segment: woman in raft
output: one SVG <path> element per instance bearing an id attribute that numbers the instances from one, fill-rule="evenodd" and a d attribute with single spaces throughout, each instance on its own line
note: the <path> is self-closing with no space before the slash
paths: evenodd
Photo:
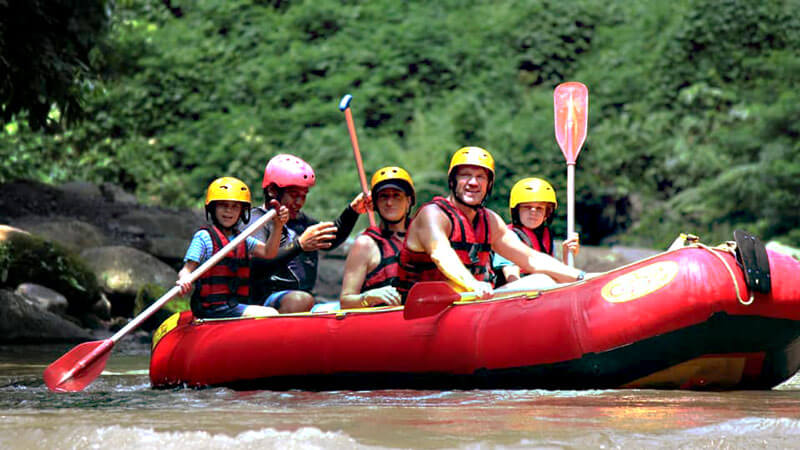
<path id="1" fill-rule="evenodd" d="M 379 227 L 369 227 L 356 239 L 348 254 L 345 264 L 340 301 L 341 309 L 355 308 L 401 304 L 401 297 L 394 285 L 397 278 L 399 249 L 402 248 L 411 208 L 415 202 L 415 192 L 413 182 L 408 172 L 401 167 L 389 166 L 377 170 L 371 180 L 371 198 L 381 220 Z"/>

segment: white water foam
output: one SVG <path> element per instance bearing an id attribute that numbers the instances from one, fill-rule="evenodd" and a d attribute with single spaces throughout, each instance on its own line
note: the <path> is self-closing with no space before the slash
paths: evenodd
<path id="1" fill-rule="evenodd" d="M 194 450 L 213 449 L 295 449 L 302 450 L 329 449 L 369 449 L 380 448 L 361 445 L 344 433 L 336 432 L 325 432 L 313 427 L 301 428 L 295 431 L 281 431 L 270 428 L 246 431 L 233 435 L 210 433 L 203 431 L 160 431 L 150 428 L 114 426 L 100 427 L 81 426 L 58 429 L 27 429 L 12 439 L 9 435 L 0 437 L 0 448 L 11 450 L 20 449 L 91 449 L 138 450 L 144 449 L 175 450 L 190 448 Z"/>

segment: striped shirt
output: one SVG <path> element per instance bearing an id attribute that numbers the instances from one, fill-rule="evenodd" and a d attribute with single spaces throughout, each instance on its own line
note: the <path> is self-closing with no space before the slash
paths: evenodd
<path id="1" fill-rule="evenodd" d="M 201 264 L 209 259 L 213 253 L 213 245 L 209 231 L 200 229 L 195 233 L 191 241 L 184 258 L 184 264 L 188 261 L 193 261 Z M 260 241 L 252 237 L 248 237 L 246 240 L 248 254 L 252 252 L 255 247 Z M 235 235 L 229 237 L 229 239 L 233 239 Z"/>

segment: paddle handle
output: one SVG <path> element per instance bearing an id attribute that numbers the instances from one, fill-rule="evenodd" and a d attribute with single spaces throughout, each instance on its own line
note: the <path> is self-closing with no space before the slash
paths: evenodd
<path id="1" fill-rule="evenodd" d="M 193 283 L 208 270 L 215 265 L 243 241 L 272 219 L 277 212 L 272 209 L 249 226 L 226 245 L 196 269 L 189 274 L 189 281 Z M 137 327 L 151 316 L 180 292 L 180 286 L 175 286 L 166 293 L 111 337 L 110 340 L 115 343 L 124 336 Z"/>
<path id="2" fill-rule="evenodd" d="M 575 164 L 568 164 L 567 167 L 567 239 L 570 239 L 573 235 L 575 231 Z M 570 267 L 574 267 L 574 256 L 571 252 L 567 251 L 567 262 Z"/>
<path id="3" fill-rule="evenodd" d="M 340 100 L 339 109 L 344 112 L 350 138 L 353 150 L 354 157 L 356 164 L 362 190 L 365 196 L 369 191 L 358 142 L 356 132 L 349 105 L 352 100 L 352 95 L 347 94 Z M 369 222 L 372 227 L 376 226 L 374 215 L 372 209 L 368 209 L 368 214 Z"/>

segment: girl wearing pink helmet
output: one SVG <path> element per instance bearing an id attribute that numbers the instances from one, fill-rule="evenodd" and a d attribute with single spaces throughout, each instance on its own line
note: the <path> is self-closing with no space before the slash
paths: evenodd
<path id="1" fill-rule="evenodd" d="M 317 278 L 318 250 L 332 250 L 346 240 L 355 225 L 359 215 L 365 213 L 369 204 L 369 197 L 362 194 L 357 195 L 334 222 L 320 222 L 301 211 L 309 191 L 316 181 L 315 173 L 309 164 L 300 158 L 289 154 L 279 154 L 270 159 L 265 168 L 262 186 L 266 205 L 273 199 L 289 210 L 289 221 L 282 227 L 280 248 L 277 257 L 269 260 L 253 259 L 251 278 L 251 302 L 274 307 L 282 313 L 309 311 L 316 302 L 312 293 Z M 273 225 L 269 223 L 252 236 L 265 242 L 273 232 Z M 266 213 L 268 209 L 264 204 L 250 211 L 254 220 Z"/>

